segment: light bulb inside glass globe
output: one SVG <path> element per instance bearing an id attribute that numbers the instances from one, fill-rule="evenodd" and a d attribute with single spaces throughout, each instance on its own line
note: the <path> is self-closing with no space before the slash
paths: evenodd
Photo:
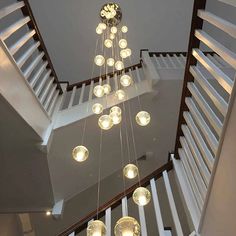
<path id="1" fill-rule="evenodd" d="M 102 97 L 104 94 L 104 90 L 103 86 L 99 85 L 95 86 L 93 91 L 95 96 L 98 97 Z"/>
<path id="2" fill-rule="evenodd" d="M 115 125 L 120 123 L 122 119 L 121 115 L 116 112 L 111 112 L 109 115 L 112 120 L 113 124 Z"/>
<path id="3" fill-rule="evenodd" d="M 101 28 L 97 27 L 96 30 L 97 35 L 98 34 L 102 34 L 103 32 L 103 30 Z"/>
<path id="4" fill-rule="evenodd" d="M 128 55 L 126 49 L 122 49 L 120 52 L 120 57 L 124 59 L 128 57 Z"/>
<path id="5" fill-rule="evenodd" d="M 128 57 L 132 55 L 132 52 L 130 48 L 127 48 L 125 49 L 126 51 L 127 58 Z"/>
<path id="6" fill-rule="evenodd" d="M 110 93 L 111 91 L 111 86 L 108 84 L 104 84 L 103 87 L 104 91 L 104 95 L 105 93 L 106 95 Z"/>
<path id="7" fill-rule="evenodd" d="M 117 27 L 113 26 L 112 28 L 111 26 L 111 33 L 116 34 L 117 32 Z"/>
<path id="8" fill-rule="evenodd" d="M 141 230 L 140 226 L 138 222 L 135 218 L 127 216 L 120 218 L 116 223 L 114 230 L 114 235 L 117 236 L 140 236 L 141 232 Z"/>
<path id="9" fill-rule="evenodd" d="M 114 18 L 115 17 L 117 13 L 115 12 L 117 11 L 113 9 L 111 12 L 112 17 Z"/>
<path id="10" fill-rule="evenodd" d="M 98 123 L 99 127 L 104 130 L 109 130 L 113 125 L 113 123 L 111 117 L 108 115 L 103 115 L 99 118 Z"/>
<path id="11" fill-rule="evenodd" d="M 115 39 L 115 34 L 111 33 L 110 34 L 110 38 L 111 40 Z"/>
<path id="12" fill-rule="evenodd" d="M 132 197 L 133 197 L 134 202 L 138 205 L 141 206 L 147 205 L 150 202 L 151 198 L 151 194 L 147 188 L 142 187 L 138 187 L 134 192 Z"/>
<path id="13" fill-rule="evenodd" d="M 97 66 L 102 66 L 104 64 L 105 60 L 105 58 L 101 55 L 97 55 L 96 57 L 95 55 L 94 61 Z"/>
<path id="14" fill-rule="evenodd" d="M 105 30 L 107 26 L 106 25 L 105 23 L 100 23 L 98 24 L 98 28 L 101 28 L 99 29 Z"/>
<path id="15" fill-rule="evenodd" d="M 73 149 L 72 154 L 73 159 L 79 162 L 81 162 L 85 161 L 88 157 L 89 156 L 89 152 L 87 148 L 86 147 L 81 145 L 82 146 L 77 146 Z"/>
<path id="16" fill-rule="evenodd" d="M 119 115 L 123 114 L 122 113 L 122 112 L 121 108 L 117 106 L 113 106 L 110 110 L 110 113 L 115 112 Z"/>
<path id="17" fill-rule="evenodd" d="M 123 33 L 127 33 L 128 31 L 128 27 L 126 26 L 122 26 L 121 30 Z"/>
<path id="18" fill-rule="evenodd" d="M 122 61 L 117 61 L 115 64 L 115 66 L 116 70 L 120 70 L 124 69 L 124 65 Z"/>
<path id="19" fill-rule="evenodd" d="M 103 108 L 102 104 L 98 103 L 96 103 L 92 106 L 92 110 L 94 114 L 101 114 L 103 110 Z"/>
<path id="20" fill-rule="evenodd" d="M 132 164 L 128 164 L 124 167 L 123 172 L 124 176 L 129 179 L 131 179 L 135 178 L 138 174 L 138 169 L 136 165 Z"/>
<path id="21" fill-rule="evenodd" d="M 104 44 L 107 48 L 111 48 L 112 46 L 112 40 L 108 39 L 107 38 L 104 42 Z"/>
<path id="22" fill-rule="evenodd" d="M 104 223 L 102 221 L 98 220 L 95 220 L 93 221 L 88 224 L 87 231 L 87 236 L 106 236 L 106 227 Z"/>
<path id="23" fill-rule="evenodd" d="M 149 124 L 151 119 L 150 114 L 148 112 L 144 111 L 141 111 L 137 113 L 136 118 L 136 122 L 141 126 L 145 126 Z"/>
<path id="24" fill-rule="evenodd" d="M 107 61 L 107 65 L 111 67 L 114 66 L 115 62 L 116 61 L 112 58 L 108 58 Z"/>
<path id="25" fill-rule="evenodd" d="M 126 87 L 130 86 L 132 82 L 132 78 L 128 75 L 124 74 L 126 75 L 122 75 L 120 79 L 120 82 L 122 86 Z"/>
<path id="26" fill-rule="evenodd" d="M 117 90 L 115 94 L 118 99 L 118 100 L 122 100 L 125 99 L 125 92 L 122 90 Z"/>
<path id="27" fill-rule="evenodd" d="M 127 40 L 125 39 L 120 39 L 118 45 L 119 43 L 119 47 L 123 49 L 127 47 Z"/>

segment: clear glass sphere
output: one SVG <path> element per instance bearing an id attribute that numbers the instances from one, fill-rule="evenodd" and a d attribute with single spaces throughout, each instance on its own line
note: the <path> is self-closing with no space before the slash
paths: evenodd
<path id="1" fill-rule="evenodd" d="M 124 65 L 122 61 L 117 61 L 115 64 L 115 66 L 116 70 L 120 70 L 124 69 Z"/>
<path id="2" fill-rule="evenodd" d="M 117 14 L 115 9 L 114 8 L 111 12 L 112 17 L 115 17 L 116 15 Z"/>
<path id="3" fill-rule="evenodd" d="M 87 231 L 87 236 L 106 236 L 106 227 L 104 223 L 102 221 L 98 220 L 95 220 L 93 221 L 88 224 Z"/>
<path id="4" fill-rule="evenodd" d="M 147 188 L 142 187 L 138 187 L 133 193 L 133 196 L 132 196 L 135 203 L 140 206 L 144 206 L 148 204 L 150 202 L 151 198 L 151 194 Z"/>
<path id="5" fill-rule="evenodd" d="M 128 57 L 132 55 L 132 52 L 130 48 L 127 48 L 125 49 L 126 51 L 127 58 Z"/>
<path id="6" fill-rule="evenodd" d="M 119 101 L 120 100 L 124 100 L 125 98 L 125 92 L 122 90 L 117 90 L 115 94 Z"/>
<path id="7" fill-rule="evenodd" d="M 107 65 L 111 67 L 114 66 L 115 62 L 116 61 L 112 58 L 108 58 L 107 61 Z"/>
<path id="8" fill-rule="evenodd" d="M 72 154 L 73 159 L 79 162 L 81 162 L 85 161 L 88 157 L 89 156 L 89 152 L 87 148 L 86 147 L 81 145 L 82 146 L 77 146 L 73 149 Z"/>
<path id="9" fill-rule="evenodd" d="M 127 47 L 127 40 L 125 39 L 120 39 L 118 45 L 119 43 L 119 47 L 123 49 Z"/>
<path id="10" fill-rule="evenodd" d="M 107 48 L 111 48 L 112 46 L 112 40 L 108 39 L 107 38 L 104 42 L 104 44 Z"/>
<path id="11" fill-rule="evenodd" d="M 108 115 L 103 115 L 99 118 L 98 123 L 99 127 L 104 130 L 109 130 L 113 125 L 113 123 L 111 117 Z"/>
<path id="12" fill-rule="evenodd" d="M 97 27 L 96 30 L 97 35 L 98 34 L 102 34 L 103 32 L 103 30 L 101 28 Z"/>
<path id="13" fill-rule="evenodd" d="M 111 40 L 115 39 L 115 34 L 111 33 L 110 34 L 110 38 Z"/>
<path id="14" fill-rule="evenodd" d="M 121 30 L 123 33 L 127 33 L 128 31 L 128 27 L 126 26 L 122 26 Z"/>
<path id="15" fill-rule="evenodd" d="M 127 216 L 120 218 L 116 223 L 114 230 L 114 235 L 117 236 L 140 236 L 141 232 L 141 230 L 140 226 L 138 222 L 135 218 Z"/>
<path id="16" fill-rule="evenodd" d="M 116 112 L 111 112 L 109 115 L 112 120 L 113 124 L 115 125 L 120 123 L 122 119 L 122 116 Z"/>
<path id="17" fill-rule="evenodd" d="M 138 167 L 136 165 L 132 164 L 127 164 L 123 169 L 123 173 L 126 178 L 131 179 L 135 178 L 138 174 Z"/>
<path id="18" fill-rule="evenodd" d="M 128 55 L 126 49 L 122 49 L 120 52 L 120 57 L 124 59 L 128 57 Z"/>
<path id="19" fill-rule="evenodd" d="M 102 66 L 105 62 L 105 58 L 101 55 L 97 55 L 96 57 L 95 55 L 94 61 L 97 66 Z"/>
<path id="20" fill-rule="evenodd" d="M 93 91 L 95 96 L 98 97 L 102 97 L 104 94 L 104 90 L 103 86 L 99 85 L 98 85 L 94 87 Z"/>
<path id="21" fill-rule="evenodd" d="M 111 28 L 111 33 L 116 34 L 117 32 L 117 27 L 113 26 Z"/>
<path id="22" fill-rule="evenodd" d="M 94 114 L 101 114 L 103 110 L 103 108 L 102 104 L 98 103 L 96 103 L 92 106 L 92 110 Z"/>
<path id="23" fill-rule="evenodd" d="M 109 84 L 105 84 L 103 85 L 104 93 L 105 94 L 109 94 L 111 91 L 111 86 Z"/>
<path id="24" fill-rule="evenodd" d="M 132 82 L 132 78 L 128 75 L 124 74 L 126 75 L 122 75 L 120 79 L 120 82 L 122 86 L 126 87 L 130 86 Z"/>
<path id="25" fill-rule="evenodd" d="M 141 126 L 145 126 L 149 124 L 151 119 L 150 114 L 148 112 L 144 111 L 141 111 L 137 113 L 136 118 L 136 122 Z"/>
<path id="26" fill-rule="evenodd" d="M 106 25 L 105 23 L 100 23 L 98 24 L 98 28 L 101 28 L 99 29 L 105 30 L 107 26 Z"/>
<path id="27" fill-rule="evenodd" d="M 119 115 L 123 114 L 122 113 L 122 112 L 121 108 L 117 106 L 113 106 L 110 110 L 110 113 L 115 112 Z"/>

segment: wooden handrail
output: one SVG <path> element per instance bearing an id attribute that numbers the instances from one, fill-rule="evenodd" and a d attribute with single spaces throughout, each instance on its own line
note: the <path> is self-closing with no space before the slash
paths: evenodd
<path id="1" fill-rule="evenodd" d="M 98 82 L 100 78 L 103 80 L 105 80 L 107 77 L 108 75 L 111 79 L 115 74 L 118 75 L 119 75 L 124 72 L 126 73 L 127 72 L 131 69 L 131 70 L 135 70 L 136 67 L 141 68 L 142 66 L 142 62 L 140 59 L 140 62 L 138 64 L 132 65 L 123 69 L 124 70 L 117 71 L 116 69 L 116 71 L 101 75 L 102 76 L 99 76 L 86 80 L 76 83 L 72 84 L 67 87 L 67 91 L 70 91 L 74 89 L 72 88 L 76 86 L 78 88 L 82 87 L 83 84 L 87 85 L 86 86 L 91 84 L 91 81 L 94 81 L 94 83 Z"/>
<path id="2" fill-rule="evenodd" d="M 96 217 L 97 215 L 97 210 L 95 210 L 68 228 L 64 231 L 59 234 L 58 236 L 67 236 L 74 231 L 77 235 L 79 233 L 87 227 L 87 222 Z M 148 175 L 140 181 L 141 186 L 145 187 L 149 185 L 150 184 L 150 180 L 154 178 L 155 180 L 160 178 L 162 175 L 163 171 L 169 171 L 173 168 L 172 161 L 168 161 L 166 164 L 154 171 L 150 174 Z M 113 209 L 120 205 L 123 197 L 124 197 L 124 192 L 121 192 L 121 193 L 117 195 L 112 199 L 101 206 L 99 207 L 98 212 L 98 218 L 102 218 L 105 214 L 105 210 L 109 208 Z M 132 196 L 133 192 L 139 185 L 139 183 L 137 183 L 126 189 L 125 193 L 128 199 Z"/>
<path id="3" fill-rule="evenodd" d="M 30 5 L 28 0 L 17 0 L 19 1 L 23 1 L 25 5 L 21 8 L 23 15 L 28 16 L 29 16 L 31 20 L 27 23 L 27 24 L 30 29 L 34 29 L 36 32 L 37 33 L 33 35 L 34 40 L 40 42 L 40 44 L 38 48 L 39 50 L 44 52 L 43 60 L 47 60 L 48 62 L 47 68 L 51 69 L 51 74 L 54 78 L 54 83 L 58 84 L 57 85 L 57 89 L 59 89 L 61 95 L 63 92 L 61 86 L 54 68 L 48 52 L 42 37 L 35 19 Z"/>
<path id="4" fill-rule="evenodd" d="M 200 42 L 194 35 L 195 30 L 197 29 L 201 29 L 203 25 L 203 20 L 197 16 L 197 13 L 199 9 L 205 9 L 206 4 L 206 0 L 194 0 L 193 10 L 192 17 L 191 28 L 190 32 L 188 49 L 187 56 L 185 71 L 184 78 L 182 93 L 180 109 L 179 110 L 179 115 L 177 131 L 176 137 L 175 148 L 175 157 L 179 159 L 178 153 L 178 149 L 180 146 L 180 136 L 183 136 L 182 132 L 181 125 L 185 123 L 184 116 L 183 118 L 183 113 L 184 111 L 188 111 L 187 105 L 185 103 L 185 98 L 191 96 L 191 94 L 187 87 L 188 82 L 194 81 L 194 79 L 192 75 L 189 70 L 191 65 L 196 65 L 197 61 L 193 55 L 192 54 L 192 49 L 195 48 L 199 48 L 200 44 Z"/>

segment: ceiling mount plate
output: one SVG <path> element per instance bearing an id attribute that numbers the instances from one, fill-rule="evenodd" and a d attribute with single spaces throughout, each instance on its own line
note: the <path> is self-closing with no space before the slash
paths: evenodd
<path id="1" fill-rule="evenodd" d="M 111 27 L 114 26 L 118 25 L 121 21 L 122 17 L 122 14 L 120 6 L 116 3 L 107 3 L 103 5 L 100 11 L 100 17 L 103 23 L 107 24 L 106 25 Z"/>

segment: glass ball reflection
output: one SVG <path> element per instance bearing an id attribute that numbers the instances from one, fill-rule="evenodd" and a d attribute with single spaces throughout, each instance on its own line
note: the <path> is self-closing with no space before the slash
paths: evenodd
<path id="1" fill-rule="evenodd" d="M 103 87 L 104 91 L 104 95 L 105 93 L 106 95 L 110 93 L 111 91 L 111 86 L 108 84 L 104 84 Z"/>
<path id="2" fill-rule="evenodd" d="M 113 44 L 112 41 L 113 40 L 107 39 L 104 41 L 104 45 L 108 48 L 111 48 Z"/>
<path id="3" fill-rule="evenodd" d="M 119 47 L 123 49 L 127 47 L 127 40 L 125 39 L 120 39 L 118 45 L 119 43 Z"/>
<path id="4" fill-rule="evenodd" d="M 112 58 L 108 58 L 107 61 L 107 65 L 111 67 L 114 66 L 115 62 L 116 61 Z"/>
<path id="5" fill-rule="evenodd" d="M 132 196 L 135 203 L 140 206 L 144 206 L 148 204 L 150 202 L 151 198 L 151 194 L 147 188 L 142 187 L 138 187 L 133 193 L 133 196 Z"/>
<path id="6" fill-rule="evenodd" d="M 77 146 L 73 149 L 72 154 L 73 159 L 77 161 L 77 162 L 81 162 L 85 161 L 88 157 L 89 156 L 89 152 L 87 148 L 86 147 L 81 145 L 82 146 Z"/>
<path id="7" fill-rule="evenodd" d="M 127 216 L 120 218 L 116 223 L 114 230 L 114 235 L 117 236 L 140 236 L 141 232 L 141 230 L 140 226 L 138 222 L 135 218 Z"/>
<path id="8" fill-rule="evenodd" d="M 115 96 L 116 96 L 119 101 L 120 99 L 120 101 L 125 99 L 125 92 L 122 90 L 117 90 L 115 94 Z"/>
<path id="9" fill-rule="evenodd" d="M 128 31 L 128 27 L 126 26 L 122 26 L 121 30 L 123 34 L 124 33 L 127 33 Z"/>
<path id="10" fill-rule="evenodd" d="M 102 66 L 105 62 L 105 58 L 101 55 L 97 55 L 96 57 L 95 55 L 94 61 L 97 66 Z"/>
<path id="11" fill-rule="evenodd" d="M 124 176 L 129 179 L 131 179 L 135 178 L 138 174 L 138 167 L 136 165 L 132 164 L 128 164 L 124 167 L 123 172 Z"/>
<path id="12" fill-rule="evenodd" d="M 110 109 L 110 113 L 115 112 L 119 115 L 121 115 L 122 111 L 120 107 L 116 106 L 114 106 Z"/>
<path id="13" fill-rule="evenodd" d="M 100 35 L 101 33 L 102 35 L 103 31 L 101 28 L 97 27 L 96 29 L 96 33 Z"/>
<path id="14" fill-rule="evenodd" d="M 122 119 L 121 115 L 116 112 L 111 112 L 109 115 L 112 120 L 113 124 L 116 125 L 120 123 Z"/>
<path id="15" fill-rule="evenodd" d="M 150 114 L 148 112 L 144 111 L 141 111 L 137 113 L 136 118 L 136 122 L 141 126 L 145 126 L 149 124 L 151 119 Z"/>
<path id="16" fill-rule="evenodd" d="M 132 78 L 128 75 L 125 74 L 121 76 L 120 81 L 120 82 L 122 86 L 126 87 L 130 86 L 132 82 Z"/>
<path id="17" fill-rule="evenodd" d="M 116 34 L 117 32 L 117 27 L 113 26 L 111 28 L 111 33 Z"/>
<path id="18" fill-rule="evenodd" d="M 98 103 L 96 103 L 92 106 L 92 110 L 94 114 L 101 114 L 103 110 L 103 108 L 102 104 Z"/>
<path id="19" fill-rule="evenodd" d="M 120 70 L 124 69 L 124 65 L 122 61 L 117 61 L 115 64 L 115 66 L 116 70 Z"/>
<path id="20" fill-rule="evenodd" d="M 99 85 L 98 85 L 94 87 L 93 91 L 95 96 L 98 97 L 102 97 L 104 94 L 104 90 L 103 86 Z"/>
<path id="21" fill-rule="evenodd" d="M 99 127 L 104 130 L 110 130 L 108 129 L 112 128 L 113 124 L 111 117 L 108 115 L 103 115 L 99 118 L 98 123 Z"/>
<path id="22" fill-rule="evenodd" d="M 87 236 L 106 236 L 106 227 L 104 223 L 102 221 L 98 220 L 95 220 L 93 221 L 88 224 L 87 231 Z"/>
<path id="23" fill-rule="evenodd" d="M 101 28 L 99 29 L 105 30 L 107 26 L 106 25 L 105 23 L 100 23 L 98 24 L 98 28 Z"/>

